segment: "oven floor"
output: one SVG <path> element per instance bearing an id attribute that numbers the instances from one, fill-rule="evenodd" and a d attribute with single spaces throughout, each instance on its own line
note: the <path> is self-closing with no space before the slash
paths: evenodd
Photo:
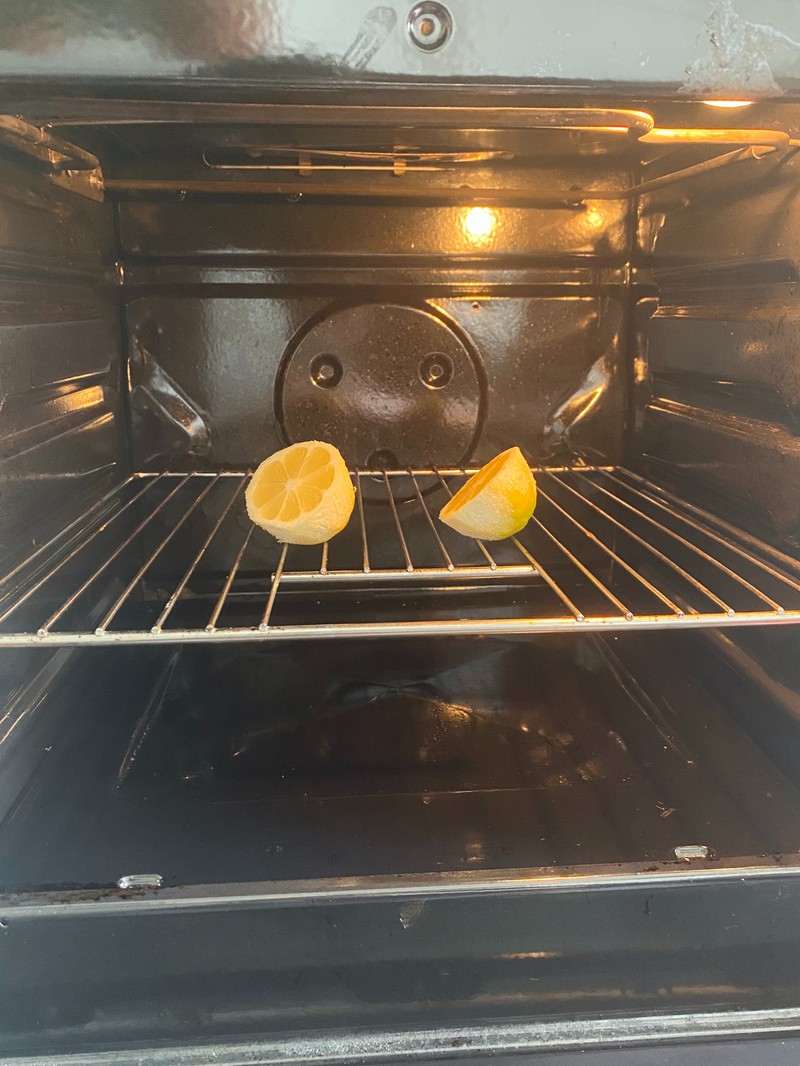
<path id="1" fill-rule="evenodd" d="M 159 873 L 168 885 L 462 870 L 670 861 L 680 845 L 704 844 L 719 858 L 800 851 L 800 792 L 695 680 L 686 661 L 662 634 L 639 634 L 623 639 L 552 637 L 521 641 L 468 640 L 316 645 L 86 653 L 69 714 L 0 829 L 0 870 L 4 887 L 112 884 L 124 874 Z"/>

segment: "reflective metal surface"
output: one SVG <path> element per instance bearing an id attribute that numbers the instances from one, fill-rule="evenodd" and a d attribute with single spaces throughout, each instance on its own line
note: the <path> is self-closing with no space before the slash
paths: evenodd
<path id="1" fill-rule="evenodd" d="M 0 143 L 7 150 L 32 158 L 46 170 L 50 183 L 99 202 L 104 200 L 102 175 L 97 158 L 71 144 L 64 142 L 48 131 L 32 126 L 16 116 L 0 115 Z"/>
<path id="2" fill-rule="evenodd" d="M 693 144 L 714 143 L 713 133 L 722 134 L 717 140 L 724 141 L 726 135 L 734 143 L 749 142 L 753 133 L 757 142 L 763 140 L 765 145 L 751 144 L 637 184 L 615 189 L 582 188 L 546 190 L 542 189 L 484 188 L 461 184 L 456 190 L 440 187 L 409 186 L 405 188 L 386 186 L 367 187 L 355 185 L 312 183 L 301 181 L 263 181 L 245 180 L 231 181 L 199 179 L 110 179 L 105 182 L 105 189 L 114 196 L 171 194 L 183 198 L 191 194 L 216 196 L 241 195 L 339 197 L 344 196 L 396 200 L 405 199 L 469 203 L 545 205 L 577 209 L 592 200 L 628 200 L 743 162 L 758 161 L 777 152 L 797 147 L 800 142 L 790 140 L 788 134 L 768 131 L 738 131 L 746 136 L 730 136 L 735 131 L 675 130 L 654 130 L 653 143 L 681 143 L 681 135 L 685 135 L 683 143 Z M 330 168 L 330 169 L 365 170 L 370 168 Z M 662 133 L 666 135 L 662 141 L 657 135 Z"/>
<path id="3" fill-rule="evenodd" d="M 530 524 L 517 536 L 488 545 L 456 535 L 438 520 L 438 511 L 468 475 L 464 469 L 355 470 L 358 504 L 343 534 L 321 547 L 281 546 L 251 524 L 244 511 L 242 489 L 248 475 L 139 475 L 120 490 L 116 510 L 92 512 L 80 532 L 70 526 L 47 554 L 38 549 L 3 580 L 7 595 L 0 600 L 0 642 L 10 646 L 217 641 L 486 634 L 789 623 L 800 621 L 800 563 L 693 506 L 685 510 L 677 498 L 627 471 L 576 466 L 562 470 L 537 469 L 539 503 Z M 237 549 L 217 571 L 209 551 L 226 528 Z M 251 543 L 276 558 L 273 571 L 265 574 L 249 550 Z M 65 599 L 57 596 L 58 581 L 68 585 Z"/>
<path id="4" fill-rule="evenodd" d="M 158 362 L 159 339 L 157 331 L 147 328 L 133 331 L 130 341 L 128 360 L 129 403 L 132 429 L 138 439 L 145 442 L 143 460 L 149 462 L 171 455 L 202 456 L 207 454 L 211 447 L 210 432 L 203 416 L 178 383 L 165 372 Z"/>
<path id="5" fill-rule="evenodd" d="M 618 1066 L 683 1066 L 689 1055 L 709 1066 L 794 1066 L 800 1046 L 798 1011 L 790 1008 L 776 1011 L 699 1011 L 676 1016 L 628 1015 L 610 1020 L 592 1018 L 530 1024 L 440 1027 L 421 1031 L 386 1030 L 341 1034 L 337 1033 L 242 1041 L 222 1040 L 200 1045 L 146 1048 L 151 1066 L 206 1066 L 211 1055 L 216 1066 L 240 1066 L 244 1063 L 275 1064 L 290 1061 L 300 1064 L 365 1063 L 417 1063 L 429 1066 L 452 1060 L 468 1066 L 604 1066 L 612 1059 Z M 92 1066 L 141 1066 L 140 1049 L 97 1051 L 91 1057 Z M 66 1054 L 48 1058 L 47 1066 L 83 1066 L 87 1062 Z M 14 1057 L 19 1066 L 44 1066 L 41 1057 Z"/>
<path id="6" fill-rule="evenodd" d="M 774 95 L 796 85 L 800 27 L 795 6 L 789 0 L 721 2 L 691 3 L 669 12 L 653 0 L 635 5 L 608 4 L 593 18 L 579 0 L 530 6 L 507 0 L 477 7 L 458 0 L 442 5 L 452 17 L 452 31 L 440 48 L 429 50 L 412 42 L 432 39 L 422 33 L 409 37 L 409 30 L 427 27 L 412 0 L 363 0 L 345 5 L 327 0 L 175 0 L 167 6 L 155 0 L 132 4 L 119 0 L 42 0 L 32 9 L 20 0 L 6 0 L 0 20 L 0 74 L 54 81 L 74 78 L 118 84 L 126 78 L 201 87 L 211 81 L 251 86 L 315 79 L 335 85 L 368 80 L 526 81 L 552 87 L 577 84 L 621 89 L 648 85 L 673 96 L 677 88 L 701 100 L 711 96 L 745 99 Z M 444 15 L 434 25 L 437 43 Z"/>

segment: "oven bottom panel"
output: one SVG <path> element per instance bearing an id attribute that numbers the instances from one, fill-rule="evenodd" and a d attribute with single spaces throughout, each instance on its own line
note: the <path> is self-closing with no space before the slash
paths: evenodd
<path id="1" fill-rule="evenodd" d="M 800 851 L 800 803 L 790 738 L 759 736 L 759 721 L 736 720 L 734 682 L 750 706 L 745 685 L 712 664 L 722 652 L 693 635 L 642 634 L 618 638 L 551 636 L 530 640 L 466 640 L 166 649 L 122 649 L 82 653 L 70 685 L 63 680 L 35 710 L 41 723 L 25 754 L 23 734 L 14 766 L 35 765 L 0 828 L 4 888 L 97 884 L 112 887 L 126 874 L 158 873 L 166 886 L 409 874 L 670 863 L 693 858 L 724 865 L 726 858 L 779 856 Z M 59 717 L 59 701 L 72 709 Z"/>

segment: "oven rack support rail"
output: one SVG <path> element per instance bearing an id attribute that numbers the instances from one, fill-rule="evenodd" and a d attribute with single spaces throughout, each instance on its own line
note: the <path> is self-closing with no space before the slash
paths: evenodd
<path id="1" fill-rule="evenodd" d="M 682 500 L 663 487 L 621 467 L 534 468 L 540 497 L 532 521 L 517 537 L 489 544 L 460 537 L 438 522 L 438 509 L 474 469 L 433 466 L 419 469 L 351 471 L 357 490 L 352 520 L 340 537 L 315 549 L 280 546 L 246 520 L 243 495 L 249 472 L 133 474 L 100 498 L 88 510 L 15 565 L 0 581 L 0 646 L 61 646 L 450 635 L 507 635 L 556 632 L 678 628 L 800 622 L 800 562 L 702 508 Z M 433 597 L 437 609 L 386 609 L 380 596 L 399 592 Z M 299 620 L 281 618 L 296 592 L 325 593 Z M 165 592 L 163 575 L 150 583 L 156 564 L 168 547 L 179 560 Z M 205 560 L 220 540 L 231 546 L 224 567 L 208 575 Z M 255 574 L 246 561 L 255 548 L 272 553 L 278 563 Z M 459 595 L 480 590 L 491 595 L 477 610 L 462 609 Z M 201 624 L 186 627 L 173 619 L 186 604 L 204 615 Z M 130 625 L 130 611 L 149 611 L 146 627 Z M 198 596 L 192 585 L 200 579 L 214 587 Z M 376 543 L 373 514 L 381 510 L 380 540 Z M 252 615 L 247 624 L 238 622 L 244 602 Z M 350 561 L 340 565 L 339 539 Z M 245 573 L 249 584 L 246 597 L 240 590 Z M 334 621 L 344 605 L 347 621 Z"/>
<path id="2" fill-rule="evenodd" d="M 711 127 L 663 128 L 647 111 L 622 108 L 518 107 L 501 109 L 481 107 L 436 106 L 168 103 L 161 101 L 120 102 L 73 99 L 65 105 L 63 101 L 22 101 L 15 106 L 15 114 L 0 115 L 0 143 L 8 143 L 48 168 L 51 181 L 94 200 L 143 195 L 240 195 L 397 198 L 434 202 L 535 205 L 579 209 L 592 200 L 628 200 L 730 165 L 772 157 L 787 160 L 800 149 L 800 141 L 785 131 L 767 128 Z M 298 151 L 296 163 L 287 167 L 297 171 L 297 178 L 270 180 L 236 180 L 239 170 L 270 172 L 271 164 L 220 165 L 210 162 L 206 152 L 200 153 L 204 165 L 211 170 L 228 172 L 222 180 L 197 178 L 189 175 L 174 179 L 117 177 L 106 180 L 97 157 L 55 136 L 51 130 L 61 126 L 84 127 L 122 123 L 158 123 L 175 121 L 202 121 L 295 126 L 309 120 L 315 125 L 396 126 L 463 128 L 503 128 L 594 131 L 603 136 L 647 146 L 723 147 L 728 150 L 696 163 L 621 189 L 536 190 L 527 188 L 473 188 L 460 179 L 452 186 L 414 185 L 414 172 L 454 168 L 456 163 L 491 162 L 484 153 L 461 153 L 451 160 L 417 158 L 411 166 L 395 154 L 388 160 L 341 159 L 334 164 L 324 157 L 314 160 L 312 151 Z M 390 171 L 391 184 L 315 180 L 316 172 L 332 170 L 364 176 L 364 171 Z"/>

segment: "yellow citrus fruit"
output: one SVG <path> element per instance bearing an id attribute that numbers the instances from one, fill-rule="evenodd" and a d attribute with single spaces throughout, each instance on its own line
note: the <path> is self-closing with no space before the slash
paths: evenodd
<path id="1" fill-rule="evenodd" d="M 537 495 L 536 484 L 529 466 L 518 447 L 513 447 L 496 456 L 469 479 L 442 509 L 439 516 L 442 521 L 463 535 L 483 540 L 500 540 L 511 536 L 520 531 L 529 521 L 534 511 Z"/>
<path id="2" fill-rule="evenodd" d="M 355 490 L 343 458 L 335 447 L 325 442 L 309 441 L 294 444 L 275 453 L 259 465 L 248 484 L 245 495 L 248 515 L 255 524 L 265 529 L 282 542 L 294 544 L 318 544 L 327 541 L 346 526 L 354 507 Z"/>

